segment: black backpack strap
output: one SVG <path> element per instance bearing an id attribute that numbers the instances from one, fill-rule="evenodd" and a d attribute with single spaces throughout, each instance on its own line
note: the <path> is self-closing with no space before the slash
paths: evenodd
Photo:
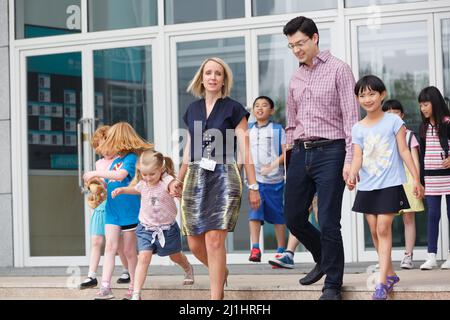
<path id="1" fill-rule="evenodd" d="M 440 144 L 443 150 L 444 150 L 445 158 L 449 157 L 448 156 L 449 147 L 448 144 L 449 139 L 448 135 L 450 130 L 448 130 L 449 124 L 449 122 L 446 122 L 442 124 L 440 129 L 438 130 L 443 130 L 444 132 L 442 133 L 444 133 L 440 138 Z"/>

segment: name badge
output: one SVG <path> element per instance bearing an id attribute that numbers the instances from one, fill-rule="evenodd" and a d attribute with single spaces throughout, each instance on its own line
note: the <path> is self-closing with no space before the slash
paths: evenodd
<path id="1" fill-rule="evenodd" d="M 204 169 L 210 171 L 215 171 L 216 161 L 210 159 L 204 158 L 202 158 L 200 162 L 200 167 Z"/>

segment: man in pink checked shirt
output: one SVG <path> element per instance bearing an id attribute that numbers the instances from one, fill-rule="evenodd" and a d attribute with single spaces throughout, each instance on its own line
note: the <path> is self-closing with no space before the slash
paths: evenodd
<path id="1" fill-rule="evenodd" d="M 291 232 L 312 254 L 316 265 L 304 278 L 300 279 L 300 284 L 309 285 L 318 281 L 326 274 L 321 300 L 340 300 L 344 266 L 344 252 L 340 225 L 342 197 L 352 158 L 351 128 L 359 119 L 359 108 L 354 93 L 355 80 L 349 66 L 326 51 L 319 51 L 319 35 L 317 27 L 313 20 L 300 16 L 289 21 L 282 31 L 287 37 L 288 45 L 301 64 L 290 79 L 286 109 L 286 143 L 292 147 L 289 167 L 287 173 L 285 192 L 285 222 Z M 308 209 L 316 192 L 318 196 L 318 216 L 320 232 L 308 221 L 309 213 Z"/>

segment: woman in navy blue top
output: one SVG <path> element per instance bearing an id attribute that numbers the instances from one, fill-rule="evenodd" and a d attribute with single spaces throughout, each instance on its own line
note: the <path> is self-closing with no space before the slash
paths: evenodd
<path id="1" fill-rule="evenodd" d="M 225 62 L 218 58 L 208 58 L 202 64 L 188 87 L 188 91 L 201 99 L 194 102 L 189 106 L 183 118 L 189 130 L 189 137 L 184 152 L 183 161 L 177 180 L 183 187 L 181 203 L 182 217 L 182 231 L 187 237 L 190 250 L 209 270 L 211 299 L 224 299 L 223 287 L 227 279 L 225 240 L 228 232 L 234 230 L 239 214 L 242 192 L 242 183 L 235 155 L 238 147 L 239 160 L 242 159 L 249 184 L 249 199 L 251 207 L 256 210 L 260 204 L 260 197 L 253 164 L 251 157 L 247 132 L 247 119 L 249 114 L 240 103 L 228 97 L 233 83 L 231 70 Z"/>

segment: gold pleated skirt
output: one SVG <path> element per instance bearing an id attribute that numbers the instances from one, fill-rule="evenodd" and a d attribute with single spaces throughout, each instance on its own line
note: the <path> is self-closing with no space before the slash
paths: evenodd
<path id="1" fill-rule="evenodd" d="M 183 235 L 199 235 L 211 230 L 225 230 L 233 232 L 238 219 L 241 201 L 242 191 L 242 180 L 236 164 L 217 164 L 214 171 L 210 171 L 203 169 L 196 163 L 190 163 L 184 181 L 184 185 L 181 202 L 182 226 L 182 231 Z"/>

